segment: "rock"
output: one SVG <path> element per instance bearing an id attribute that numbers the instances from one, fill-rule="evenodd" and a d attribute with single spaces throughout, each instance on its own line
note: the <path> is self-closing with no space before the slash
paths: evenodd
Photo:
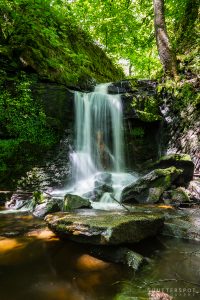
<path id="1" fill-rule="evenodd" d="M 172 297 L 166 293 L 156 290 L 151 290 L 151 292 L 150 290 L 148 294 L 149 296 L 149 300 L 171 300 L 174 298 Z"/>
<path id="2" fill-rule="evenodd" d="M 145 262 L 145 260 L 143 256 L 130 249 L 126 247 L 101 246 L 95 247 L 93 245 L 92 254 L 94 255 L 101 259 L 109 261 L 115 263 L 122 263 L 135 270 L 138 270 L 141 265 Z"/>
<path id="3" fill-rule="evenodd" d="M 77 195 L 70 194 L 66 194 L 64 198 L 64 201 L 63 210 L 66 211 L 81 208 L 90 208 L 91 206 L 91 204 L 89 200 L 85 198 L 83 198 Z"/>
<path id="4" fill-rule="evenodd" d="M 182 216 L 173 216 L 170 218 L 166 219 L 163 229 L 162 234 L 166 236 L 170 236 L 184 239 L 200 241 L 200 209 L 196 208 L 194 209 L 185 209 L 185 214 Z"/>
<path id="5" fill-rule="evenodd" d="M 13 194 L 10 200 L 5 203 L 5 207 L 11 209 L 17 209 L 15 210 L 21 209 L 27 206 L 29 206 L 30 208 L 32 201 L 32 193 L 27 192 L 17 192 Z"/>
<path id="6" fill-rule="evenodd" d="M 113 192 L 112 183 L 112 174 L 108 173 L 104 172 L 106 173 L 100 173 L 95 176 L 94 188 L 93 190 L 89 192 L 84 194 L 83 197 L 90 199 L 92 201 L 96 202 L 100 200 L 104 193 L 111 193 Z"/>
<path id="7" fill-rule="evenodd" d="M 109 185 L 112 185 L 112 174 L 108 173 L 104 172 L 106 173 L 100 173 L 96 175 L 95 174 L 95 179 L 98 183 L 99 182 Z"/>
<path id="8" fill-rule="evenodd" d="M 180 187 L 176 188 L 177 189 L 171 191 L 171 199 L 172 203 L 183 203 L 190 202 L 190 198 L 189 197 L 186 189 L 182 187 Z"/>
<path id="9" fill-rule="evenodd" d="M 174 166 L 178 169 L 182 169 L 183 171 L 183 173 L 178 178 L 178 183 L 181 185 L 185 185 L 190 181 L 192 180 L 194 171 L 194 164 L 191 159 L 191 157 L 187 154 L 170 154 L 160 158 L 158 162 L 153 166 L 156 168 L 168 168 L 172 166 Z"/>
<path id="10" fill-rule="evenodd" d="M 163 224 L 163 216 L 158 213 L 133 213 L 129 214 L 120 212 L 110 211 L 84 210 L 77 210 L 72 212 L 58 213 L 47 215 L 45 219 L 50 229 L 63 237 L 79 242 L 101 245 L 114 245 L 126 243 L 134 243 L 151 236 L 155 236 L 160 231 Z"/>
<path id="11" fill-rule="evenodd" d="M 50 201 L 45 202 L 41 204 L 36 205 L 33 211 L 33 215 L 39 218 L 43 218 L 45 216 L 50 213 L 61 211 L 61 202 L 63 202 L 63 201 L 55 199 L 51 199 Z"/>
<path id="12" fill-rule="evenodd" d="M 192 180 L 194 181 L 190 181 L 188 188 L 188 190 L 190 193 L 190 197 L 198 201 L 200 201 L 200 180 Z"/>
<path id="13" fill-rule="evenodd" d="M 155 203 L 159 201 L 161 196 L 165 190 L 169 188 L 178 177 L 182 174 L 182 170 L 178 169 L 174 167 L 169 167 L 171 168 L 161 169 L 157 169 L 152 171 L 146 175 L 139 179 L 134 183 L 124 188 L 122 192 L 121 199 L 122 202 L 126 202 L 129 201 L 133 203 Z"/>

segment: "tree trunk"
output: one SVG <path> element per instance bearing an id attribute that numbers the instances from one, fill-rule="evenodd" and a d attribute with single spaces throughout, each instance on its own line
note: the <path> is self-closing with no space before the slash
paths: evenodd
<path id="1" fill-rule="evenodd" d="M 165 20 L 164 9 L 164 0 L 153 0 L 154 8 L 154 22 L 156 38 L 157 46 L 161 62 L 163 66 L 165 74 L 175 78 L 177 77 L 177 72 L 176 59 L 171 47 L 170 44 L 169 38 L 167 32 Z"/>

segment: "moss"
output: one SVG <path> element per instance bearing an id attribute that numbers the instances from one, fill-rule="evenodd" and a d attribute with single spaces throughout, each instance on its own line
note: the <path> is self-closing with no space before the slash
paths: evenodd
<path id="1" fill-rule="evenodd" d="M 59 9 L 57 5 L 44 5 L 41 3 L 29 0 L 23 8 L 17 1 L 9 5 L 5 5 L 1 7 L 0 18 L 7 20 L 4 25 L 5 37 L 7 32 L 12 32 L 12 39 L 2 39 L 0 43 L 0 61 L 3 55 L 3 61 L 9 60 L 9 66 L 3 63 L 4 68 L 10 69 L 11 64 L 14 72 L 23 69 L 33 73 L 37 73 L 40 78 L 51 81 L 69 85 L 76 85 L 86 83 L 94 79 L 98 82 L 102 82 L 118 80 L 124 76 L 122 71 L 118 66 L 114 65 L 106 55 L 103 49 L 94 43 L 89 35 L 82 31 L 70 12 L 70 6 L 65 5 L 65 8 Z"/>
<path id="2" fill-rule="evenodd" d="M 170 160 L 179 161 L 192 161 L 190 155 L 186 154 L 168 154 L 170 155 L 163 156 L 158 160 L 161 161 L 166 161 Z"/>

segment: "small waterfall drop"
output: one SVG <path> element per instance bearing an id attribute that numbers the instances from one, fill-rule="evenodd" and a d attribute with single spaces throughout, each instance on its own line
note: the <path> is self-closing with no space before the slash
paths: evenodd
<path id="1" fill-rule="evenodd" d="M 124 168 L 124 152 L 123 131 L 122 108 L 121 99 L 119 95 L 111 95 L 107 94 L 107 88 L 108 84 L 96 86 L 94 93 L 85 93 L 75 92 L 75 132 L 76 136 L 75 145 L 75 150 L 71 155 L 73 167 L 74 181 L 76 182 L 82 179 L 88 178 L 88 177 L 97 172 L 109 171 L 114 172 L 122 172 Z"/>

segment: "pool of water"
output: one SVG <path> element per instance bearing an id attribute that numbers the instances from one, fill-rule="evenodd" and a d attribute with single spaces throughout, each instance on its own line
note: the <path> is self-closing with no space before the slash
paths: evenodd
<path id="1" fill-rule="evenodd" d="M 7 300 L 101 300 L 136 300 L 149 299 L 148 295 L 149 291 L 159 289 L 173 296 L 173 299 L 191 299 L 195 300 L 200 298 L 200 244 L 196 242 L 189 242 L 181 240 L 161 238 L 148 240 L 136 246 L 136 249 L 149 259 L 149 263 L 142 267 L 140 271 L 136 273 L 125 266 L 114 264 L 97 259 L 90 254 L 91 247 L 87 245 L 78 244 L 68 241 L 61 241 L 47 229 L 44 222 L 31 216 L 27 212 L 19 213 L 3 213 L 1 210 L 0 215 L 0 300 Z"/>

